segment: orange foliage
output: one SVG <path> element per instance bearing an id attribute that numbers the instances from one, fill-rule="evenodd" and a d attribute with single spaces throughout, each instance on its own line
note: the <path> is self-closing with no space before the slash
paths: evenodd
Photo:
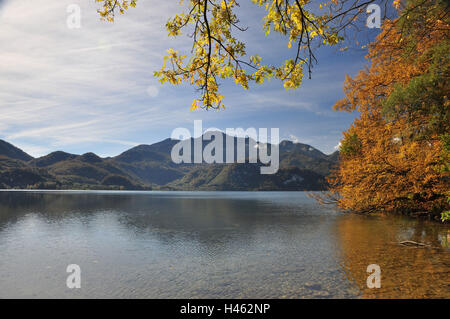
<path id="1" fill-rule="evenodd" d="M 408 15 L 408 19 L 388 21 L 384 24 L 382 32 L 371 46 L 367 57 L 371 62 L 370 66 L 360 72 L 355 78 L 347 77 L 344 88 L 345 98 L 336 103 L 335 110 L 360 111 L 360 116 L 344 134 L 344 138 L 341 144 L 341 160 L 339 166 L 329 179 L 331 195 L 336 199 L 341 209 L 364 212 L 378 211 L 427 212 L 440 212 L 448 208 L 447 199 L 449 195 L 449 171 L 441 167 L 448 167 L 449 157 L 443 138 L 448 138 L 449 128 L 449 59 L 448 53 L 450 24 L 448 20 L 441 19 L 442 7 L 436 5 L 427 9 L 435 10 L 426 18 L 419 13 Z"/>

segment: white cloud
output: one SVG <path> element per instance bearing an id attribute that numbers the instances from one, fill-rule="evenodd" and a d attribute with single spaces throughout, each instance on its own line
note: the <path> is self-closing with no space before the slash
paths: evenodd
<path id="1" fill-rule="evenodd" d="M 331 75 L 326 72 L 315 73 L 318 82 L 305 82 L 306 87 L 294 92 L 286 92 L 276 80 L 250 92 L 243 90 L 230 81 L 221 83 L 227 108 L 225 112 L 188 112 L 192 99 L 198 95 L 194 87 L 184 85 L 175 88 L 169 85 L 162 86 L 153 78 L 153 72 L 161 67 L 162 57 L 170 47 L 175 47 L 185 54 L 190 53 L 191 41 L 185 34 L 174 40 L 167 37 L 165 26 L 167 19 L 181 10 L 177 1 L 139 1 L 136 8 L 132 8 L 124 15 L 117 15 L 115 24 L 101 21 L 96 11 L 99 4 L 93 0 L 5 0 L 0 8 L 0 137 L 27 150 L 36 156 L 47 150 L 63 149 L 69 151 L 97 151 L 97 145 L 103 154 L 112 155 L 120 148 L 101 148 L 104 143 L 126 146 L 155 142 L 170 135 L 170 131 L 175 127 L 192 125 L 194 119 L 203 119 L 207 127 L 211 124 L 220 127 L 283 127 L 289 121 L 299 129 L 310 119 L 298 117 L 299 113 L 318 114 L 320 101 L 325 94 L 333 95 L 341 80 L 330 80 Z M 243 3 L 240 9 L 247 20 L 243 24 L 250 27 L 249 31 L 238 36 L 247 41 L 249 54 L 262 53 L 278 60 L 279 42 L 286 46 L 285 40 L 267 44 L 261 31 L 261 10 L 257 11 L 252 3 Z M 74 3 L 81 6 L 81 29 L 71 29 L 67 27 L 67 6 Z M 308 141 L 308 136 L 293 129 L 294 134 L 301 134 L 303 141 Z M 324 94 L 323 83 L 327 83 L 328 91 Z"/>
<path id="2" fill-rule="evenodd" d="M 173 119 L 174 110 L 162 113 L 160 105 L 149 105 L 150 99 L 158 96 L 160 89 L 155 85 L 151 85 L 153 71 L 159 67 L 168 42 L 164 26 L 167 18 L 171 16 L 177 3 L 154 2 L 150 4 L 142 0 L 136 9 L 131 9 L 125 16 L 119 16 L 114 24 L 101 21 L 96 11 L 97 5 L 94 1 L 79 1 L 82 11 L 82 27 L 78 29 L 69 29 L 66 24 L 67 14 L 66 9 L 74 0 L 15 0 L 6 2 L 0 12 L 0 42 L 2 46 L 0 53 L 0 113 L 0 133 L 11 142 L 28 138 L 45 139 L 53 146 L 90 140 L 101 140 L 120 141 L 130 128 L 148 127 L 155 124 L 163 118 L 167 120 Z M 142 117 L 143 113 L 159 115 Z"/>
<path id="3" fill-rule="evenodd" d="M 292 134 L 290 134 L 289 137 L 290 140 L 295 143 L 300 143 L 300 141 L 298 137 Z"/>
<path id="4" fill-rule="evenodd" d="M 308 101 L 303 100 L 299 101 L 297 96 L 291 92 L 286 92 L 284 89 L 280 88 L 278 89 L 269 91 L 265 90 L 265 94 L 260 94 L 248 93 L 249 99 L 248 103 L 255 107 L 262 108 L 260 107 L 278 108 L 276 107 L 296 108 L 301 109 L 309 111 L 313 111 L 314 107 L 312 103 Z"/>

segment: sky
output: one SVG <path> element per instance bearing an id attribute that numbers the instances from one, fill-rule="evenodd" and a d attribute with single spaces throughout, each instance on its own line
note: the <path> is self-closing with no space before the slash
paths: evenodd
<path id="1" fill-rule="evenodd" d="M 93 151 L 101 156 L 114 156 L 136 145 L 154 143 L 169 137 L 176 127 L 186 127 L 192 132 L 194 120 L 203 120 L 203 128 L 280 128 L 280 138 L 308 144 L 328 154 L 335 151 L 344 130 L 348 128 L 356 114 L 332 111 L 332 105 L 343 96 L 342 87 L 346 74 L 355 75 L 366 63 L 364 50 L 352 50 L 341 52 L 335 48 L 323 48 L 316 52 L 319 61 L 313 70 L 312 79 L 305 78 L 301 88 L 287 92 L 277 80 L 245 90 L 229 81 L 224 82 L 221 87 L 227 108 L 222 111 L 190 111 L 191 101 L 198 96 L 195 87 L 162 85 L 153 76 L 153 72 L 159 69 L 167 49 L 172 47 L 188 54 L 191 43 L 186 34 L 176 39 L 168 38 L 164 23 L 179 10 L 178 0 L 167 1 L 139 0 L 137 7 L 118 17 L 114 23 L 101 21 L 96 11 L 99 4 L 92 0 L 0 0 L 0 137 L 36 157 L 58 150 L 79 154 Z M 294 49 L 288 50 L 286 40 L 278 36 L 265 37 L 261 21 L 264 11 L 244 0 L 239 11 L 242 23 L 250 29 L 238 36 L 247 42 L 247 53 L 261 55 L 269 63 L 275 63 L 294 56 Z M 81 28 L 67 28 L 68 7 L 77 3 L 81 9 Z"/>

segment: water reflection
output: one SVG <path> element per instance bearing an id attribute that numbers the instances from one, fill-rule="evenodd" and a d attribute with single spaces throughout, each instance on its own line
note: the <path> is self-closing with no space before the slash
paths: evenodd
<path id="1" fill-rule="evenodd" d="M 355 282 L 361 290 L 363 298 L 435 298 L 450 297 L 450 255 L 445 243 L 450 233 L 448 226 L 442 225 L 434 222 L 420 221 L 398 217 L 398 218 L 378 216 L 345 215 L 338 218 L 336 225 L 343 267 L 346 271 L 349 279 Z M 381 289 L 368 289 L 366 282 L 367 278 L 366 267 L 371 264 L 378 264 L 381 268 L 382 279 L 381 284 Z M 406 241 L 411 241 L 430 245 L 425 247 L 417 246 L 406 246 L 398 243 Z"/>
<path id="2" fill-rule="evenodd" d="M 135 192 L 0 192 L 0 297 L 36 297 L 89 298 L 108 297 L 131 298 L 331 298 L 437 296 L 448 296 L 448 252 L 439 244 L 448 233 L 448 227 L 437 224 L 419 223 L 413 220 L 342 215 L 332 210 L 321 207 L 303 193 L 208 192 Z M 366 266 L 377 262 L 382 268 L 382 289 L 373 292 L 365 288 Z M 65 268 L 70 262 L 81 265 L 83 276 L 82 290 L 67 290 Z M 413 249 L 399 246 L 394 243 L 406 239 L 430 243 L 427 249 Z"/>

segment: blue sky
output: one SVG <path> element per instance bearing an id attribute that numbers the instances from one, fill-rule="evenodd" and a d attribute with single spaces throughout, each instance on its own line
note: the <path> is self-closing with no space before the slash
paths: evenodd
<path id="1" fill-rule="evenodd" d="M 242 127 L 279 127 L 281 138 L 310 144 L 326 153 L 333 152 L 341 137 L 341 132 L 349 127 L 355 115 L 331 110 L 334 102 L 343 96 L 342 85 L 346 74 L 353 75 L 366 64 L 364 59 L 365 51 L 351 50 L 342 53 L 335 48 L 322 48 L 317 53 L 319 64 L 315 66 L 311 81 L 306 77 L 300 90 L 286 92 L 276 80 L 246 91 L 230 82 L 223 83 L 222 89 L 227 107 L 225 111 L 190 111 L 189 106 L 197 93 L 193 87 L 185 86 L 175 87 L 168 85 L 161 86 L 153 76 L 153 72 L 159 68 L 166 49 L 175 47 L 187 53 L 191 41 L 185 35 L 175 40 L 168 38 L 164 26 L 168 18 L 179 11 L 178 1 L 139 1 L 138 6 L 116 20 L 114 24 L 100 21 L 96 11 L 98 5 L 92 0 L 4 0 L 0 2 L 0 138 L 17 145 L 33 156 L 41 156 L 58 149 L 77 154 L 93 151 L 102 156 L 114 156 L 135 145 L 153 143 L 168 138 L 175 127 L 185 127 L 193 131 L 193 120 L 203 120 L 203 128 L 216 127 L 220 129 Z M 294 56 L 294 50 L 287 49 L 286 41 L 278 36 L 265 38 L 261 22 L 263 11 L 244 0 L 240 11 L 242 23 L 250 29 L 240 37 L 248 42 L 248 53 L 267 57 L 268 64 Z M 81 5 L 81 29 L 70 29 L 66 27 L 67 6 L 73 3 Z"/>

